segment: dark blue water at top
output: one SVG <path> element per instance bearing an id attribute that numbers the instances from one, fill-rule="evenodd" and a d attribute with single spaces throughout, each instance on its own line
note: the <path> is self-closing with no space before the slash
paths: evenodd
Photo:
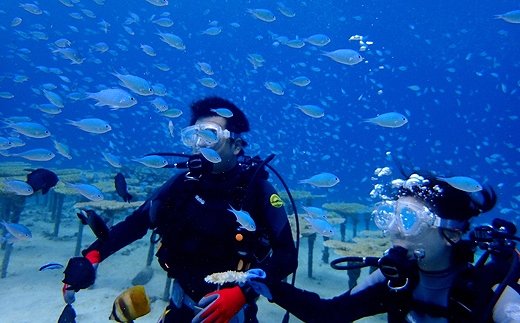
<path id="1" fill-rule="evenodd" d="M 518 133 L 520 25 L 494 19 L 494 15 L 517 9 L 511 1 L 394 1 L 287 1 L 283 3 L 297 14 L 292 19 L 281 14 L 276 1 L 170 1 L 169 6 L 157 7 L 145 1 L 105 1 L 103 5 L 85 0 L 68 7 L 56 0 L 36 3 L 45 12 L 40 15 L 29 13 L 15 1 L 3 1 L 0 5 L 1 72 L 0 91 L 12 93 L 13 99 L 0 98 L 0 117 L 26 116 L 47 126 L 55 140 L 68 144 L 73 160 L 58 155 L 49 162 L 30 162 L 39 167 L 80 167 L 99 170 L 111 168 L 100 152 L 108 152 L 119 156 L 127 169 L 142 166 L 131 160 L 147 153 L 161 151 L 190 152 L 180 144 L 179 132 L 188 122 L 190 102 L 208 95 L 217 95 L 230 99 L 247 113 L 253 130 L 247 138 L 250 145 L 246 153 L 263 157 L 275 152 L 277 158 L 271 163 L 287 180 L 290 188 L 328 194 L 328 200 L 369 203 L 368 195 L 374 182 L 371 178 L 376 167 L 391 166 L 396 178 L 398 171 L 386 152 L 402 157 L 403 163 L 448 175 L 465 175 L 493 185 L 499 194 L 499 207 L 494 210 L 495 215 L 517 220 L 519 191 L 518 157 L 520 152 Z M 73 100 L 66 97 L 72 92 L 96 92 L 107 87 L 118 87 L 115 70 L 142 77 L 153 84 L 165 84 L 168 94 L 164 98 L 171 108 L 181 109 L 185 114 L 174 120 L 175 137 L 171 138 L 167 127 L 169 119 L 159 115 L 150 103 L 154 96 L 135 95 L 139 103 L 131 108 L 114 111 L 107 107 L 95 107 L 96 100 Z M 361 52 L 365 60 L 354 66 L 342 65 L 322 55 L 322 51 L 349 49 L 359 50 L 360 43 L 348 40 L 354 35 L 363 35 L 364 41 L 374 42 Z M 49 115 L 29 106 L 48 102 L 41 92 L 42 84 L 53 83 L 66 105 L 61 114 Z M 100 118 L 109 122 L 114 130 L 104 134 L 92 135 L 67 124 L 67 120 L 77 120 L 90 117 Z M 410 122 L 399 129 L 385 128 L 362 121 L 392 110 L 405 114 Z M 291 48 L 277 41 L 276 37 L 303 38 L 319 33 L 326 34 L 332 41 L 322 48 L 307 43 L 303 48 Z M 314 188 L 298 184 L 299 180 L 323 172 L 335 173 L 342 181 L 332 189 Z M 61 38 L 70 39 L 72 47 L 85 59 L 80 65 L 53 53 L 56 48 L 52 43 Z M 26 146 L 9 149 L 10 154 L 34 148 L 44 148 L 55 151 L 51 138 L 35 139 L 22 136 Z M 197 80 L 207 76 L 195 68 L 197 62 L 208 62 L 213 68 L 218 86 L 212 89 L 204 86 Z M 175 34 L 183 39 L 187 50 L 177 50 L 161 41 L 158 32 Z M 311 103 L 325 109 L 325 118 L 313 119 L 294 107 Z M 278 18 L 270 24 L 255 18 L 246 11 L 250 8 L 270 9 Z M 266 81 L 279 82 L 284 88 L 284 95 L 278 96 L 264 87 Z M 298 87 L 288 81 L 303 74 L 312 80 L 308 87 Z M 201 33 L 217 20 L 223 31 L 215 37 Z M 175 24 L 166 29 L 152 22 L 166 13 Z M 247 59 L 249 54 L 260 54 L 266 61 L 256 70 Z M 42 72 L 41 66 L 60 69 L 70 82 L 62 80 L 56 74 Z M 140 49 L 141 44 L 151 45 L 158 55 L 151 57 Z M 104 53 L 93 50 L 93 45 L 104 41 L 110 48 Z M 133 36 L 122 27 L 128 18 L 136 15 L 140 20 L 128 25 Z M 167 73 L 153 66 L 161 62 L 172 68 Z M 28 80 L 20 83 L 14 81 L 14 75 L 26 75 Z M 0 157 L 0 161 L 26 161 L 18 157 Z M 37 39 L 31 32 L 44 32 L 49 39 Z M 13 27 L 10 22 L 16 17 L 22 18 L 22 24 Z M 11 136 L 11 129 L 0 129 L 0 136 Z M 90 10 L 97 17 L 89 18 L 82 9 Z M 83 19 L 72 18 L 71 13 L 78 13 Z"/>

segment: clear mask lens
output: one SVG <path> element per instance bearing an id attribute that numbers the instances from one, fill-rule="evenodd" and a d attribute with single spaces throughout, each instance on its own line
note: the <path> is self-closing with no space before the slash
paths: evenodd
<path id="1" fill-rule="evenodd" d="M 211 148 L 215 146 L 222 140 L 230 138 L 231 134 L 228 130 L 223 130 L 220 125 L 213 123 L 202 123 L 187 127 L 181 130 L 181 138 L 184 145 L 189 147 L 196 148 L 204 147 L 207 148 Z"/>
<path id="2" fill-rule="evenodd" d="M 375 209 L 372 213 L 372 216 L 377 227 L 386 233 L 393 232 L 399 233 L 404 236 L 413 236 L 419 234 L 421 230 L 424 226 L 434 226 L 436 215 L 430 211 L 427 207 L 403 201 L 384 201 L 377 204 Z"/>

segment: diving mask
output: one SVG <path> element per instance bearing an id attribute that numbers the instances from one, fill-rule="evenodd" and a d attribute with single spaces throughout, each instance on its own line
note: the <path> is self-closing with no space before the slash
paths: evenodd
<path id="1" fill-rule="evenodd" d="M 403 237 L 417 236 L 424 228 L 431 227 L 462 230 L 465 226 L 465 222 L 454 220 L 441 218 L 434 213 L 426 206 L 410 201 L 400 199 L 396 201 L 392 200 L 387 200 L 376 204 L 375 209 L 371 214 L 377 227 L 381 229 L 386 234 L 393 230 L 397 230 Z"/>
<path id="2" fill-rule="evenodd" d="M 207 148 L 212 148 L 216 146 L 221 140 L 230 138 L 232 135 L 230 131 L 226 129 L 222 129 L 222 127 L 215 123 L 208 122 L 204 123 L 199 123 L 185 128 L 181 130 L 181 137 L 183 144 L 189 147 L 196 148 L 204 147 Z"/>

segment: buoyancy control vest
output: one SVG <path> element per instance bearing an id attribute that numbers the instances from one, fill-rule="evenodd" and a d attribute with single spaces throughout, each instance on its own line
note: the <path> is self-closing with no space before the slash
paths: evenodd
<path id="1" fill-rule="evenodd" d="M 255 168 L 237 165 L 234 169 L 222 175 L 204 175 L 196 179 L 192 178 L 185 173 L 181 174 L 169 185 L 165 194 L 160 194 L 158 199 L 153 201 L 159 208 L 150 208 L 156 220 L 156 227 L 155 231 L 161 238 L 161 245 L 156 255 L 162 267 L 167 271 L 169 276 L 177 278 L 195 274 L 187 271 L 199 270 L 215 272 L 224 270 L 237 269 L 238 263 L 250 263 L 261 254 L 269 253 L 270 248 L 265 230 L 267 224 L 265 218 L 255 211 L 261 209 L 255 204 L 261 202 L 262 197 L 256 186 L 260 187 L 261 180 L 250 181 Z M 248 211 L 257 225 L 257 230 L 251 232 L 240 229 L 235 216 L 228 210 L 230 206 L 238 210 L 243 209 Z M 244 195 L 250 185 L 254 185 L 253 190 L 254 194 Z M 268 174 L 264 169 L 261 178 L 266 179 Z M 230 269 L 231 264 L 236 267 Z"/>
<path id="2" fill-rule="evenodd" d="M 389 311 L 388 322 L 404 322 L 405 315 L 411 310 L 420 313 L 428 314 L 433 317 L 444 317 L 450 322 L 473 323 L 484 323 L 493 322 L 491 313 L 487 312 L 489 306 L 493 307 L 496 304 L 491 304 L 494 295 L 493 286 L 502 283 L 507 274 L 511 264 L 507 262 L 490 262 L 483 266 L 474 266 L 470 264 L 456 276 L 450 289 L 448 299 L 448 306 L 444 307 L 434 304 L 411 299 L 412 297 L 412 291 L 416 282 L 407 291 L 398 291 L 395 299 L 400 300 L 391 303 L 397 306 Z M 517 272 L 516 277 L 509 286 L 520 294 L 520 286 L 517 282 L 520 277 L 520 272 Z"/>

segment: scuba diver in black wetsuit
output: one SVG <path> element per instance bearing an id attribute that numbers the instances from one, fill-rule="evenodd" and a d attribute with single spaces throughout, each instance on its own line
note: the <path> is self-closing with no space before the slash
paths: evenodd
<path id="1" fill-rule="evenodd" d="M 463 240 L 462 236 L 469 228 L 471 218 L 492 209 L 496 203 L 496 195 L 490 187 L 466 187 L 464 180 L 460 183 L 428 174 L 412 174 L 405 179 L 392 181 L 392 192 L 376 189 L 383 201 L 376 204 L 372 214 L 376 224 L 391 241 L 393 247 L 387 250 L 382 258 L 357 257 L 346 257 L 330 263 L 334 267 L 340 262 L 347 262 L 347 266 L 340 269 L 350 269 L 372 266 L 378 268 L 361 283 L 342 295 L 329 299 L 322 299 L 318 294 L 296 288 L 285 283 L 273 280 L 260 269 L 250 269 L 248 279 L 251 287 L 305 322 L 349 322 L 382 313 L 387 313 L 388 322 L 409 322 L 426 323 L 465 322 L 469 323 L 486 322 L 520 323 L 520 253 L 515 249 L 516 229 L 514 224 L 496 218 L 491 226 L 479 227 L 469 233 L 470 240 Z M 475 250 L 477 245 L 487 252 L 472 266 Z M 361 263 L 352 265 L 353 258 Z"/>
<path id="2" fill-rule="evenodd" d="M 84 257 L 77 260 L 89 264 L 86 270 L 92 273 L 90 263 L 94 266 L 125 246 L 142 237 L 151 229 L 160 236 L 160 245 L 156 255 L 161 266 L 174 280 L 170 302 L 160 322 L 237 322 L 256 322 L 257 307 L 255 303 L 258 295 L 249 285 L 226 284 L 217 291 L 217 285 L 206 283 L 203 278 L 214 273 L 228 271 L 244 271 L 252 267 L 260 267 L 271 276 L 281 280 L 296 270 L 297 254 L 288 220 L 280 198 L 267 179 L 267 172 L 262 168 L 247 167 L 239 163 L 239 156 L 243 157 L 245 142 L 240 135 L 249 130 L 249 124 L 243 112 L 229 101 L 218 97 L 209 97 L 192 103 L 190 126 L 181 131 L 184 144 L 194 149 L 194 154 L 187 163 L 190 170 L 174 176 L 160 188 L 139 208 L 124 220 L 111 228 L 108 242 L 97 240 L 83 252 Z M 74 286 L 78 279 L 72 279 L 82 273 L 69 269 L 65 276 L 64 296 L 70 291 L 85 288 L 94 282 L 93 277 Z M 255 225 L 243 225 L 245 220 Z M 231 209 L 239 211 L 236 216 Z"/>

